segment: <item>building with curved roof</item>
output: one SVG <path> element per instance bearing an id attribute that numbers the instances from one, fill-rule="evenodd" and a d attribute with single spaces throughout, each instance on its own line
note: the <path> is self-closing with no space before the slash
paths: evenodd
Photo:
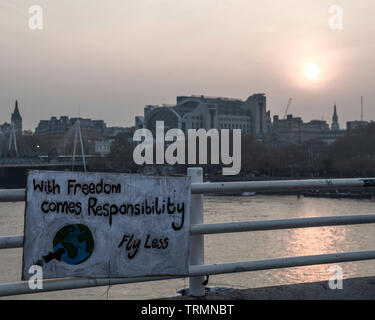
<path id="1" fill-rule="evenodd" d="M 241 129 L 242 134 L 252 134 L 261 139 L 270 134 L 271 130 L 271 123 L 270 112 L 266 112 L 266 99 L 264 94 L 257 94 L 250 97 L 245 101 L 238 99 L 224 98 L 220 97 L 194 96 L 177 96 L 177 105 L 149 105 L 145 107 L 144 114 L 144 127 L 150 130 L 155 137 L 156 127 L 156 121 L 164 121 L 165 130 L 176 128 L 180 129 L 186 134 L 188 129 L 215 129 L 219 130 L 224 129 Z"/>

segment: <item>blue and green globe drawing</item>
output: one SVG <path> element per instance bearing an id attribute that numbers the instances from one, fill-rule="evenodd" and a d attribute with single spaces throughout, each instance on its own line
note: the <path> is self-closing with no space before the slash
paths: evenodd
<path id="1" fill-rule="evenodd" d="M 92 254 L 94 250 L 94 239 L 91 232 L 87 226 L 80 224 L 74 224 L 65 226 L 58 231 L 55 236 L 53 240 L 53 249 L 55 253 L 59 250 L 64 249 L 65 251 L 61 256 L 61 260 L 68 264 L 73 265 L 77 265 L 82 263 L 86 261 Z"/>

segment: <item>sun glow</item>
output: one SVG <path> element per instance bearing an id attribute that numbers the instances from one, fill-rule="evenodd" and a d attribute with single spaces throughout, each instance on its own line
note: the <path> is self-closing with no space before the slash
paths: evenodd
<path id="1" fill-rule="evenodd" d="M 320 68 L 315 62 L 311 61 L 305 65 L 304 71 L 304 75 L 309 79 L 312 80 L 316 80 L 318 79 L 320 74 L 321 74 L 321 70 Z"/>

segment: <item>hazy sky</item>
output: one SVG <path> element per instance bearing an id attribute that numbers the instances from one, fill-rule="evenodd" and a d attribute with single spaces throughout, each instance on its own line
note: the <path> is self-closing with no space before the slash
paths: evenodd
<path id="1" fill-rule="evenodd" d="M 143 115 L 144 104 L 174 103 L 177 95 L 201 94 L 246 99 L 249 95 L 259 92 L 266 93 L 271 114 L 283 115 L 289 97 L 294 98 L 289 112 L 306 120 L 323 118 L 331 122 L 333 103 L 337 102 L 340 124 L 344 127 L 347 120 L 360 120 L 360 96 L 364 95 L 365 119 L 375 121 L 375 0 L 264 0 L 260 1 L 238 0 L 0 0 L 0 123 L 9 122 L 15 99 L 19 99 L 24 128 L 35 129 L 39 120 L 62 115 L 77 116 L 79 104 L 82 117 L 105 120 L 107 125 L 126 126 L 133 125 L 135 115 Z M 40 5 L 43 9 L 44 30 L 30 30 L 28 9 L 32 5 Z M 343 8 L 343 30 L 332 30 L 329 26 L 329 7 L 336 4 Z M 307 73 L 306 66 L 313 64 L 312 74 Z"/>

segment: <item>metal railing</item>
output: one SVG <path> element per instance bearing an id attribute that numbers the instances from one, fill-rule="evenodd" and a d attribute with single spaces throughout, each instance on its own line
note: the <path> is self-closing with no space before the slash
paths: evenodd
<path id="1" fill-rule="evenodd" d="M 273 220 L 240 222 L 203 224 L 203 195 L 219 193 L 241 193 L 247 191 L 263 192 L 292 191 L 318 189 L 339 189 L 375 187 L 375 178 L 347 179 L 291 180 L 283 181 L 241 182 L 203 183 L 203 170 L 199 168 L 189 168 L 188 173 L 192 182 L 191 211 L 189 272 L 187 276 L 190 278 L 190 295 L 195 296 L 205 296 L 204 276 L 212 275 L 303 266 L 375 259 L 375 250 L 314 255 L 228 263 L 220 264 L 204 264 L 204 235 L 213 234 L 285 229 L 364 224 L 375 223 L 375 214 L 305 218 Z M 121 284 L 184 278 L 183 276 L 163 276 L 159 277 L 152 277 L 93 279 L 76 278 L 47 280 L 43 281 L 43 290 L 30 290 L 27 281 L 0 284 L 0 296 L 4 296 L 62 290 Z M 25 190 L 19 189 L 17 190 L 0 190 L 0 202 L 25 201 Z M 0 237 L 0 249 L 23 248 L 23 235 Z"/>

